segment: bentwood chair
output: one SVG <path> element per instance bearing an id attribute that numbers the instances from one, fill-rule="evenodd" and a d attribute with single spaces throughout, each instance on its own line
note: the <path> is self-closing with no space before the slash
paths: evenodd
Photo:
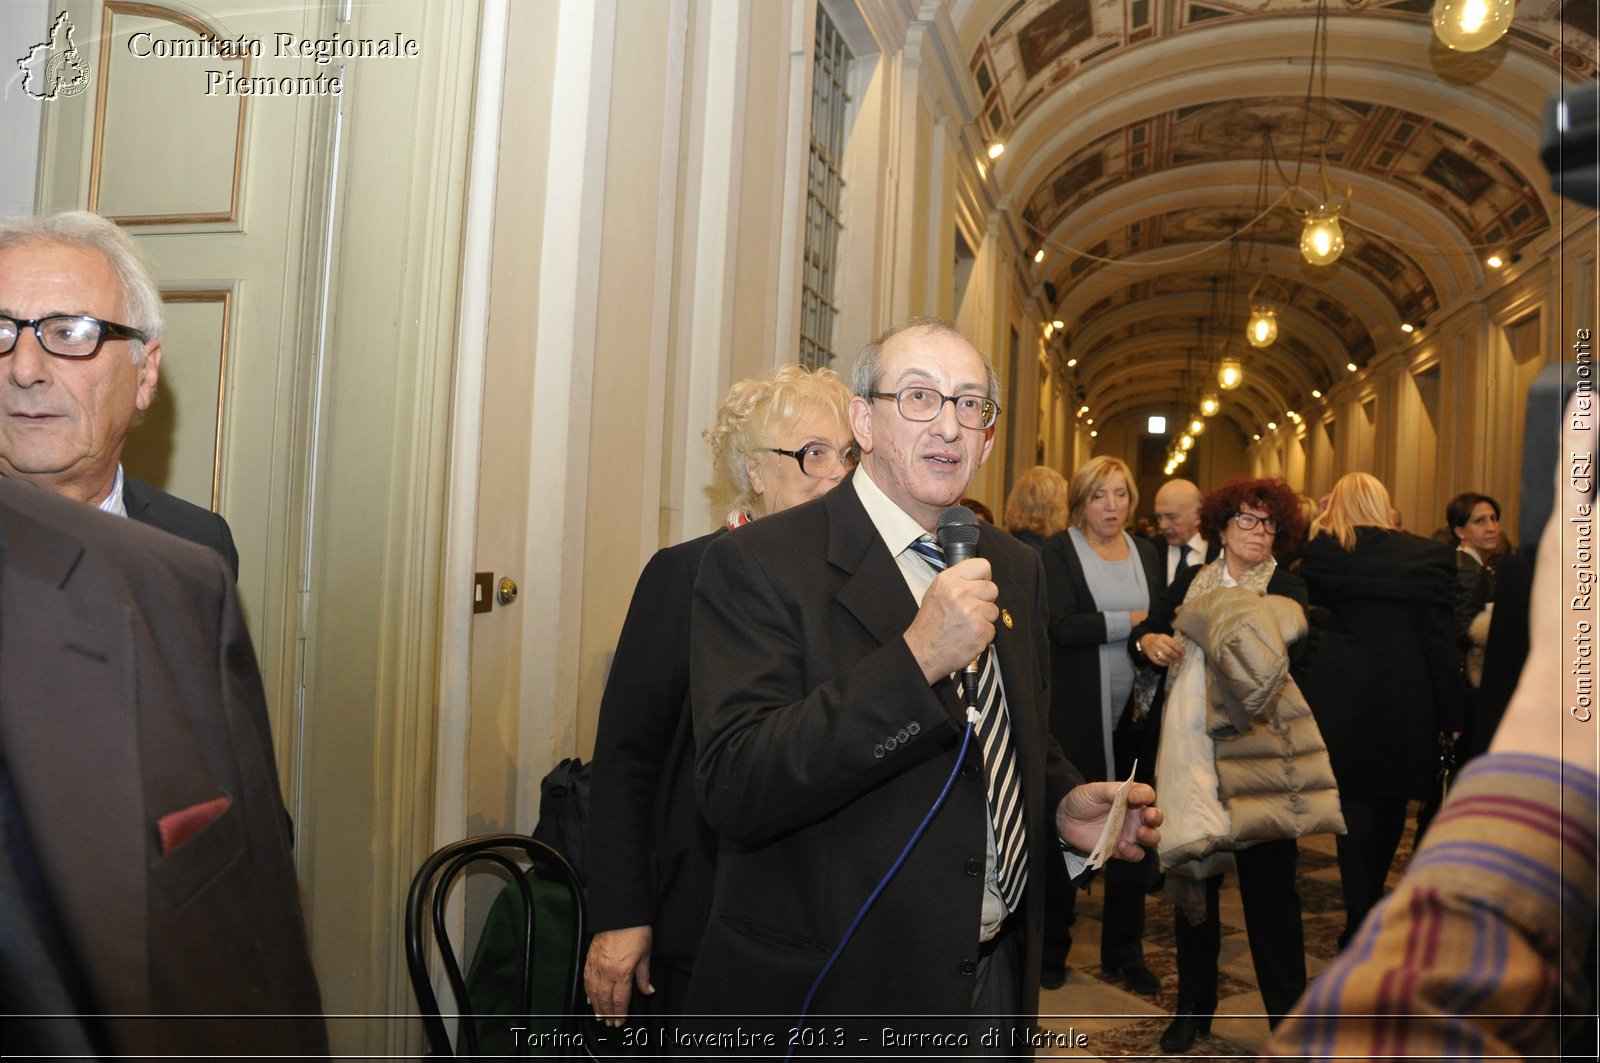
<path id="1" fill-rule="evenodd" d="M 583 888 L 575 871 L 558 850 L 529 836 L 498 834 L 466 839 L 441 848 L 423 863 L 412 880 L 407 902 L 405 940 L 407 964 L 430 1047 L 429 1056 L 456 1057 L 505 1054 L 583 1057 L 582 958 L 587 915 Z M 496 868 L 508 879 L 487 919 L 470 971 L 465 977 L 446 925 L 446 905 L 452 886 L 470 869 Z M 427 968 L 424 942 L 430 929 L 459 1016 L 456 1043 L 453 1047 Z"/>

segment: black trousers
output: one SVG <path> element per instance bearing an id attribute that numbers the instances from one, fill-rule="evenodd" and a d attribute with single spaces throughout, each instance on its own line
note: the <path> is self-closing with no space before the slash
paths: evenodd
<path id="1" fill-rule="evenodd" d="M 1404 831 L 1407 803 L 1404 799 L 1378 799 L 1342 797 L 1341 804 L 1348 833 L 1337 837 L 1337 855 L 1346 914 L 1346 926 L 1339 940 L 1341 949 L 1353 934 L 1367 914 L 1383 896 L 1386 879 Z"/>
<path id="2" fill-rule="evenodd" d="M 1106 863 L 1099 876 L 1104 895 L 1100 956 L 1102 967 L 1119 968 L 1144 966 L 1143 938 L 1145 926 L 1145 901 L 1148 870 L 1146 862 L 1132 863 L 1117 858 Z M 1062 860 L 1053 858 L 1047 871 L 1045 933 L 1041 968 L 1052 969 L 1065 966 L 1072 942 L 1071 928 L 1075 921 L 1076 900 L 1080 891 L 1070 883 Z M 1153 854 L 1147 852 L 1146 861 L 1154 860 Z"/>
<path id="3" fill-rule="evenodd" d="M 1295 878 L 1298 849 L 1294 838 L 1256 844 L 1235 854 L 1251 957 L 1270 1026 L 1276 1026 L 1305 990 L 1306 974 L 1302 913 Z M 1218 905 L 1223 876 L 1218 875 L 1206 881 L 1206 920 L 1199 926 L 1191 926 L 1180 912 L 1174 910 L 1179 978 L 1178 1013 L 1211 1014 L 1217 1007 L 1221 929 Z"/>

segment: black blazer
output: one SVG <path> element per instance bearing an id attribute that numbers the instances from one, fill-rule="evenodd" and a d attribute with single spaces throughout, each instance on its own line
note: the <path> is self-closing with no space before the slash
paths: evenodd
<path id="1" fill-rule="evenodd" d="M 35 855 L 75 961 L 98 1012 L 151 1018 L 103 1019 L 99 1024 L 113 1053 L 156 1057 L 326 1054 L 327 1047 L 317 983 L 311 967 L 260 676 L 229 573 L 216 554 L 15 479 L 0 481 L 4 566 L 0 590 L 0 743 Z M 240 1015 L 300 1016 L 241 1022 Z"/>
<path id="2" fill-rule="evenodd" d="M 716 837 L 699 812 L 693 788 L 694 748 L 689 709 L 690 612 L 695 578 L 707 547 L 723 530 L 657 551 L 641 573 L 622 629 L 600 708 L 593 767 L 587 862 L 590 929 L 600 931 L 647 925 L 653 927 L 651 957 L 687 966 L 695 955 L 709 910 Z"/>
<path id="3" fill-rule="evenodd" d="M 228 524 L 221 515 L 195 505 L 131 477 L 124 476 L 124 505 L 129 518 L 214 550 L 226 560 L 236 579 L 239 567 L 239 558 Z"/>
<path id="4" fill-rule="evenodd" d="M 1447 545 L 1407 533 L 1369 526 L 1358 528 L 1354 551 L 1346 550 L 1325 533 L 1312 538 L 1303 548 L 1301 572 L 1322 622 L 1317 647 L 1300 682 L 1324 738 L 1342 796 L 1397 800 L 1428 797 L 1435 780 L 1439 733 L 1463 727 L 1462 685 L 1453 636 L 1456 564 Z"/>
<path id="5" fill-rule="evenodd" d="M 1100 780 L 1111 779 L 1115 765 L 1105 765 L 1099 650 L 1108 640 L 1106 614 L 1097 608 L 1068 530 L 1047 539 L 1043 557 L 1049 600 L 1049 627 L 1052 677 L 1051 732 L 1086 777 Z M 1151 598 L 1144 606 L 1147 613 L 1161 589 L 1165 571 L 1158 549 L 1144 537 L 1132 536 L 1136 556 L 1144 571 Z M 1119 717 L 1124 705 L 1115 706 Z"/>
<path id="6" fill-rule="evenodd" d="M 1156 585 L 1159 591 L 1165 591 L 1169 585 L 1166 574 L 1167 568 L 1166 562 L 1169 546 L 1164 539 L 1158 539 L 1153 541 L 1157 556 L 1158 579 Z M 1189 564 L 1190 569 L 1196 569 L 1212 562 L 1220 555 L 1221 549 L 1219 544 L 1206 541 L 1203 558 L 1191 558 Z"/>
<path id="7" fill-rule="evenodd" d="M 813 1003 L 814 1014 L 949 1016 L 963 1030 L 970 1012 L 976 968 L 988 815 L 980 752 L 975 746 L 957 763 L 966 717 L 955 685 L 946 678 L 930 687 L 902 637 L 918 608 L 850 481 L 822 498 L 754 523 L 712 543 L 702 562 L 694 605 L 691 680 L 699 800 L 721 839 L 712 914 L 696 965 L 690 1010 L 708 1014 L 794 1016 L 837 943 L 956 771 L 949 796 L 840 957 Z M 1049 736 L 1046 621 L 1042 569 L 1036 552 L 989 525 L 981 526 L 979 552 L 990 561 L 1009 623 L 998 624 L 995 643 L 1019 760 L 1030 845 L 1030 884 L 1013 925 L 1025 933 L 1020 1024 L 1030 1025 L 1037 1005 L 1046 862 L 1060 859 L 1053 810 L 1081 777 Z"/>

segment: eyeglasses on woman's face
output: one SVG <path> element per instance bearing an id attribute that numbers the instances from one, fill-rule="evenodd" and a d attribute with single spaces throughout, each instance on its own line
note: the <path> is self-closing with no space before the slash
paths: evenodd
<path id="1" fill-rule="evenodd" d="M 1270 517 L 1261 516 L 1241 511 L 1233 515 L 1232 520 L 1241 530 L 1248 531 L 1256 529 L 1258 526 L 1268 533 L 1275 535 L 1278 529 L 1278 522 Z"/>
<path id="2" fill-rule="evenodd" d="M 814 441 L 796 450 L 789 450 L 773 447 L 766 448 L 769 452 L 794 459 L 804 475 L 814 478 L 822 478 L 829 475 L 842 464 L 847 471 L 857 463 L 857 454 L 853 444 L 842 452 L 831 444 Z"/>

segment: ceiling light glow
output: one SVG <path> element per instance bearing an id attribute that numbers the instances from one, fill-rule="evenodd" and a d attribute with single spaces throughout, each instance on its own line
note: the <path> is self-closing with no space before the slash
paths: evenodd
<path id="1" fill-rule="evenodd" d="M 1515 0 L 1436 0 L 1432 10 L 1432 20 L 1435 33 L 1439 40 L 1452 50 L 1470 52 L 1482 50 L 1501 38 L 1510 28 L 1515 11 Z"/>

